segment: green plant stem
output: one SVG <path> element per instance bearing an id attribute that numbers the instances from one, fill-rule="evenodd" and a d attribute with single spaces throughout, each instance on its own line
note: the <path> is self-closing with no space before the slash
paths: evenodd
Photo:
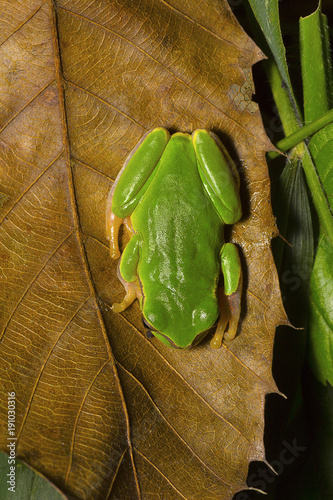
<path id="1" fill-rule="evenodd" d="M 320 130 L 328 124 L 333 122 L 333 109 L 331 109 L 321 117 L 313 122 L 306 125 L 297 131 L 293 133 L 276 143 L 276 147 L 282 152 L 285 152 L 294 147 L 301 142 L 312 135 Z M 268 153 L 269 159 L 272 159 L 280 155 L 276 151 Z"/>
<path id="2" fill-rule="evenodd" d="M 271 59 L 264 62 L 265 68 L 273 95 L 279 114 L 282 124 L 285 136 L 288 136 L 299 130 L 302 120 L 301 115 L 294 100 L 291 100 L 290 94 L 286 89 L 278 68 L 275 62 Z"/>

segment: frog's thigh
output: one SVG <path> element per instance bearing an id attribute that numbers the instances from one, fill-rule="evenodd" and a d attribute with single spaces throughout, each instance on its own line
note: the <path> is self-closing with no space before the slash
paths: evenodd
<path id="1" fill-rule="evenodd" d="M 140 287 L 137 278 L 137 267 L 139 259 L 139 249 L 140 239 L 138 234 L 134 234 L 124 250 L 119 266 L 119 277 L 125 289 L 126 294 L 122 302 L 113 304 L 112 309 L 115 312 L 120 312 L 126 309 L 135 299 L 140 297 L 141 295 Z"/>
<path id="2" fill-rule="evenodd" d="M 193 134 L 193 145 L 195 150 L 200 177 L 212 202 L 224 223 L 228 224 L 232 224 L 238 221 L 241 217 L 241 205 L 238 191 L 238 187 L 234 177 L 233 172 L 228 162 L 232 161 L 229 156 L 227 160 L 212 136 L 205 130 L 196 130 Z"/>
<path id="3" fill-rule="evenodd" d="M 220 317 L 215 334 L 211 342 L 211 347 L 215 348 L 219 348 L 223 339 L 228 340 L 232 340 L 236 335 L 240 315 L 241 307 L 242 281 L 242 274 L 239 256 L 236 246 L 231 243 L 227 243 L 222 247 L 221 258 L 221 265 L 224 278 L 224 289 L 218 289 L 218 297 L 220 312 Z M 228 331 L 225 332 L 228 322 L 229 324 Z"/>

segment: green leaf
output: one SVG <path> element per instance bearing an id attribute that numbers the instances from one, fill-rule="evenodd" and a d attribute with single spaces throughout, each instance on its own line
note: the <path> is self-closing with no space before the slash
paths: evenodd
<path id="1" fill-rule="evenodd" d="M 324 115 L 332 106 L 332 91 L 333 87 L 332 72 L 332 66 L 330 56 L 328 28 L 326 16 L 322 14 L 319 8 L 308 17 L 300 19 L 300 45 L 301 53 L 304 105 L 304 115 L 306 123 L 317 119 Z"/>
<path id="2" fill-rule="evenodd" d="M 283 42 L 279 19 L 278 0 L 267 0 L 263 2 L 260 0 L 248 0 L 249 5 L 258 23 L 253 23 L 253 29 L 256 34 L 257 40 L 261 41 L 261 45 L 269 58 L 264 63 L 265 70 L 278 111 L 287 141 L 289 136 L 299 131 L 301 124 L 301 114 L 293 93 L 292 87 L 289 75 L 285 48 Z M 268 159 L 272 159 L 279 154 L 275 151 L 271 151 L 268 155 Z M 269 47 L 265 47 L 265 43 L 261 40 L 263 34 Z M 270 48 L 272 56 L 268 53 Z"/>
<path id="3" fill-rule="evenodd" d="M 19 460 L 15 460 L 15 464 L 9 463 L 9 456 L 1 451 L 0 453 L 0 496 L 2 500 L 65 500 L 66 496 L 61 493 L 53 484 L 40 474 L 35 471 L 27 465 Z M 10 467 L 14 467 L 14 469 L 10 469 Z"/>
<path id="4" fill-rule="evenodd" d="M 333 125 L 330 124 L 315 134 L 308 145 L 314 164 L 313 176 L 319 185 L 317 191 L 312 190 L 314 200 L 320 219 L 320 231 L 318 247 L 310 282 L 309 352 L 309 359 L 312 370 L 319 381 L 323 384 L 329 382 L 333 385 L 333 365 L 332 361 L 333 345 L 333 310 L 332 299 L 333 295 L 332 268 L 333 251 L 332 242 L 333 227 L 332 206 L 333 180 L 331 175 L 333 167 Z M 304 114 L 306 120 L 315 120 L 328 111 L 332 104 L 332 91 L 333 85 L 331 61 L 329 57 L 330 51 L 326 18 L 318 8 L 313 14 L 300 20 L 300 40 L 304 103 Z"/>
<path id="5" fill-rule="evenodd" d="M 256 18 L 260 26 L 273 55 L 280 73 L 290 92 L 292 95 L 292 88 L 290 80 L 286 58 L 286 53 L 281 33 L 279 17 L 278 0 L 265 0 L 264 2 L 261 0 L 249 0 L 249 3 Z"/>
<path id="6" fill-rule="evenodd" d="M 333 295 L 333 274 L 332 269 L 333 253 L 333 249 L 323 230 L 320 230 L 320 237 L 310 283 L 310 310 L 309 333 L 309 358 L 311 367 L 319 381 L 325 384 L 328 382 L 333 386 L 333 303 L 332 299 Z M 309 147 L 317 167 L 320 178 L 332 207 L 333 181 L 332 175 L 333 165 L 333 125 L 331 124 L 316 134 L 311 141 Z"/>
<path id="7" fill-rule="evenodd" d="M 311 301 L 310 302 L 310 317 L 309 324 L 310 328 L 309 335 L 309 346 L 310 350 L 309 357 L 311 366 L 316 376 L 321 383 L 326 384 L 328 382 L 333 385 L 333 366 L 332 362 L 333 356 L 333 307 L 332 303 L 333 289 L 333 276 L 332 269 L 333 253 L 332 248 L 323 234 L 322 234 L 316 257 L 310 284 Z"/>

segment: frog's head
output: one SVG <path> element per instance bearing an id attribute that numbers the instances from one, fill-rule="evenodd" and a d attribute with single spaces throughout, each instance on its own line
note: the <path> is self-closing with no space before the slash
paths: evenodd
<path id="1" fill-rule="evenodd" d="M 211 300 L 211 298 L 206 298 L 200 305 L 186 311 L 175 308 L 172 312 L 163 304 L 158 300 L 153 300 L 143 308 L 143 324 L 148 329 L 147 336 L 154 336 L 167 345 L 176 348 L 189 348 L 199 343 L 207 334 L 210 329 L 217 321 L 219 312 L 216 300 Z"/>

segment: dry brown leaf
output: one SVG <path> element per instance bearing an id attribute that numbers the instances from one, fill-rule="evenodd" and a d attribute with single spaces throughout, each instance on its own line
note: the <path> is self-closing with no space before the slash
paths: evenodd
<path id="1" fill-rule="evenodd" d="M 230 500 L 236 491 L 245 488 L 249 460 L 263 460 L 264 395 L 276 389 L 270 370 L 275 326 L 285 320 L 269 241 L 276 230 L 270 203 L 270 186 L 264 154 L 270 147 L 256 105 L 250 101 L 253 89 L 251 66 L 263 56 L 238 25 L 225 1 L 214 0 L 198 5 L 197 0 L 171 1 L 89 0 L 0 0 L 1 22 L 0 70 L 1 114 L 0 158 L 1 172 L 1 266 L 2 270 L 0 367 L 1 387 L 1 449 L 7 450 L 7 392 L 16 391 L 16 422 L 17 454 L 67 492 L 81 499 L 135 499 L 144 498 Z M 145 338 L 138 303 L 121 315 L 113 315 L 109 306 L 124 293 L 116 277 L 116 263 L 110 261 L 104 227 L 107 195 L 121 165 L 144 132 L 156 126 L 188 132 L 200 127 L 214 130 L 226 144 L 240 167 L 244 218 L 234 227 L 231 236 L 241 249 L 245 283 L 241 327 L 236 340 L 213 351 L 207 341 L 189 351 L 175 350 Z"/>

